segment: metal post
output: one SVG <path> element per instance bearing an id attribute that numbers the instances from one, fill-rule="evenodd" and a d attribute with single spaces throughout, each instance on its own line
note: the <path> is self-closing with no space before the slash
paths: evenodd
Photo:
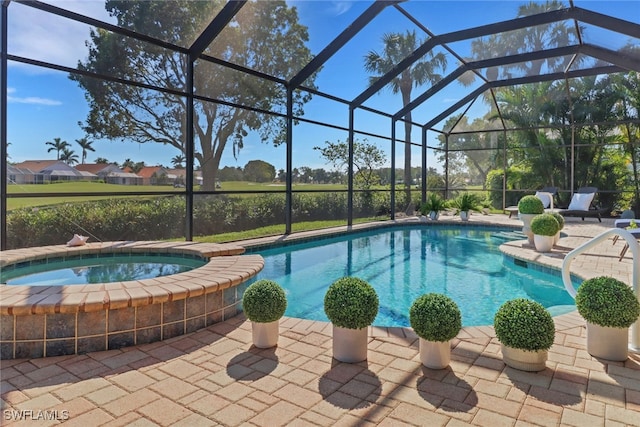
<path id="1" fill-rule="evenodd" d="M 3 1 L 0 8 L 0 44 L 1 48 L 0 71 L 0 154 L 1 158 L 0 160 L 2 167 L 0 167 L 0 220 L 1 224 L 0 231 L 0 250 L 7 250 L 7 163 L 7 148 L 8 144 L 7 137 L 7 98 L 8 94 L 7 85 L 7 44 L 8 8 L 9 2 Z"/>
<path id="2" fill-rule="evenodd" d="M 391 193 L 390 198 L 391 208 L 390 206 L 391 214 L 391 220 L 395 220 L 395 183 L 396 179 L 395 175 L 395 159 L 396 129 L 396 120 L 392 118 L 391 129 L 391 173 L 390 177 L 391 185 Z"/>
<path id="3" fill-rule="evenodd" d="M 194 112 L 195 105 L 194 98 L 194 66 L 195 58 L 189 53 L 187 64 L 186 82 L 187 88 L 186 119 L 186 125 L 185 134 L 186 138 L 185 145 L 186 162 L 185 203 L 185 237 L 187 241 L 193 241 L 193 235 L 194 191 L 193 192 L 194 170 Z"/>
<path id="4" fill-rule="evenodd" d="M 353 148 L 354 140 L 354 108 L 350 105 L 349 112 L 349 126 L 348 149 L 348 203 L 347 208 L 348 212 L 347 225 L 352 227 L 353 221 L 353 196 L 354 182 L 353 178 L 354 170 L 353 164 L 354 158 L 354 146 Z"/>
<path id="5" fill-rule="evenodd" d="M 286 144 L 286 178 L 285 211 L 285 234 L 292 234 L 292 178 L 293 180 L 292 143 L 293 117 L 293 91 L 292 87 L 288 85 L 287 88 L 287 113 Z"/>

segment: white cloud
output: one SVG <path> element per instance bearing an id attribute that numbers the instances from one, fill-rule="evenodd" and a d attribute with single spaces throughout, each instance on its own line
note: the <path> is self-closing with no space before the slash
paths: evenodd
<path id="1" fill-rule="evenodd" d="M 350 9 L 352 5 L 352 1 L 333 1 L 331 2 L 332 6 L 330 12 L 335 15 L 341 15 L 345 13 Z"/>
<path id="2" fill-rule="evenodd" d="M 18 3 L 11 3 L 9 7 L 8 50 L 11 54 L 75 68 L 78 61 L 87 58 L 87 48 L 84 42 L 89 39 L 90 27 L 84 24 L 43 12 L 37 9 Z M 108 22 L 113 22 L 104 7 L 104 1 L 87 0 L 83 1 L 61 1 L 51 2 L 55 6 Z M 46 70 L 37 70 L 41 72 Z"/>
<path id="3" fill-rule="evenodd" d="M 54 106 L 62 105 L 62 102 L 56 100 L 38 97 L 17 97 L 7 95 L 7 101 L 10 103 L 35 104 L 37 105 Z M 16 92 L 15 88 L 6 88 L 9 95 Z"/>

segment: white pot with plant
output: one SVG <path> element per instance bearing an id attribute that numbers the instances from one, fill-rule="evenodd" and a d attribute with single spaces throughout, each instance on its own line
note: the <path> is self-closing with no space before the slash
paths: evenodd
<path id="1" fill-rule="evenodd" d="M 333 325 L 333 357 L 340 361 L 348 363 L 356 363 L 367 359 L 368 335 L 368 328 L 373 322 L 378 313 L 379 301 L 376 291 L 367 281 L 354 277 L 343 277 L 330 285 L 324 298 L 324 312 Z"/>
<path id="2" fill-rule="evenodd" d="M 461 328 L 461 313 L 455 302 L 450 298 L 442 294 L 434 293 L 429 293 L 421 296 L 415 300 L 410 308 L 410 324 L 419 338 L 419 351 L 421 363 L 428 368 L 437 369 L 444 369 L 450 364 L 451 341 L 459 332 Z"/>
<path id="3" fill-rule="evenodd" d="M 564 228 L 565 222 L 564 218 L 560 213 L 556 212 L 551 212 L 551 213 L 557 221 L 559 225 L 559 227 L 558 231 L 554 237 L 554 247 L 558 242 L 560 238 L 561 232 L 561 230 Z"/>
<path id="4" fill-rule="evenodd" d="M 544 213 L 544 206 L 541 200 L 537 197 L 533 195 L 527 195 L 522 197 L 518 203 L 518 214 L 523 223 L 523 232 L 527 237 L 530 244 L 534 244 L 534 240 L 530 225 L 531 220 L 537 215 Z"/>
<path id="5" fill-rule="evenodd" d="M 552 316 L 540 303 L 529 299 L 519 298 L 505 302 L 498 310 L 494 318 L 494 327 L 496 335 L 501 344 L 503 360 L 507 365 L 515 369 L 526 371 L 540 371 L 545 369 L 549 350 L 553 344 L 555 333 L 555 327 Z"/>
<path id="6" fill-rule="evenodd" d="M 532 218 L 530 225 L 531 231 L 534 235 L 534 243 L 537 252 L 550 252 L 554 246 L 556 234 L 559 232 L 559 224 L 556 218 L 550 213 L 542 213 L 544 214 L 537 215 Z"/>
<path id="7" fill-rule="evenodd" d="M 452 201 L 452 205 L 456 210 L 456 214 L 459 214 L 462 221 L 468 221 L 471 211 L 481 212 L 480 203 L 479 199 L 475 194 L 469 193 L 462 193 Z"/>
<path id="8" fill-rule="evenodd" d="M 425 203 L 420 208 L 422 216 L 428 216 L 430 220 L 438 220 L 440 212 L 445 209 L 446 209 L 447 205 L 446 200 L 442 198 L 439 194 L 435 192 L 431 192 L 428 197 Z"/>
<path id="9" fill-rule="evenodd" d="M 252 336 L 253 344 L 259 348 L 268 348 L 276 346 L 279 338 L 279 319 L 284 315 L 287 305 L 286 295 L 283 289 L 275 282 L 268 280 L 260 280 L 248 286 L 243 295 L 242 304 L 245 315 L 252 323 Z"/>
<path id="10" fill-rule="evenodd" d="M 577 289 L 575 301 L 579 313 L 587 321 L 587 350 L 592 356 L 614 361 L 625 361 L 628 356 L 629 327 L 640 317 L 640 303 L 630 287 L 623 282 L 611 277 L 602 276 L 586 280 Z"/>

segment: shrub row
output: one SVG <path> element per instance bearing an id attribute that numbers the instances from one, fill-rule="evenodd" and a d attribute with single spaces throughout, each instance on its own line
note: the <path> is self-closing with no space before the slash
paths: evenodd
<path id="1" fill-rule="evenodd" d="M 126 198 L 65 204 L 43 208 L 25 208 L 12 211 L 7 216 L 7 243 L 9 248 L 17 248 L 66 243 L 75 233 L 91 236 L 91 240 L 109 241 L 118 240 L 150 240 L 179 238 L 184 236 L 185 225 L 185 200 L 181 195 L 148 199 Z M 286 200 L 284 193 L 247 196 L 243 197 L 222 195 L 196 197 L 194 201 L 194 233 L 197 237 L 233 231 L 242 231 L 270 225 L 284 224 Z M 347 219 L 347 194 L 342 192 L 325 193 L 294 193 L 292 201 L 293 222 L 341 219 Z M 390 192 L 359 192 L 354 194 L 354 217 L 388 216 L 390 212 Z M 396 191 L 396 211 L 403 211 L 407 204 L 404 191 Z M 418 206 L 419 193 L 413 193 L 414 202 Z"/>

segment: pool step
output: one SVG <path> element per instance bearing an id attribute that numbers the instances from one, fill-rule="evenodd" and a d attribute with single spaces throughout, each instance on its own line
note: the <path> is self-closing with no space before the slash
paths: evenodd
<path id="1" fill-rule="evenodd" d="M 520 231 L 504 231 L 502 232 L 495 233 L 491 236 L 493 237 L 505 240 L 522 240 L 527 238 L 525 234 Z"/>

